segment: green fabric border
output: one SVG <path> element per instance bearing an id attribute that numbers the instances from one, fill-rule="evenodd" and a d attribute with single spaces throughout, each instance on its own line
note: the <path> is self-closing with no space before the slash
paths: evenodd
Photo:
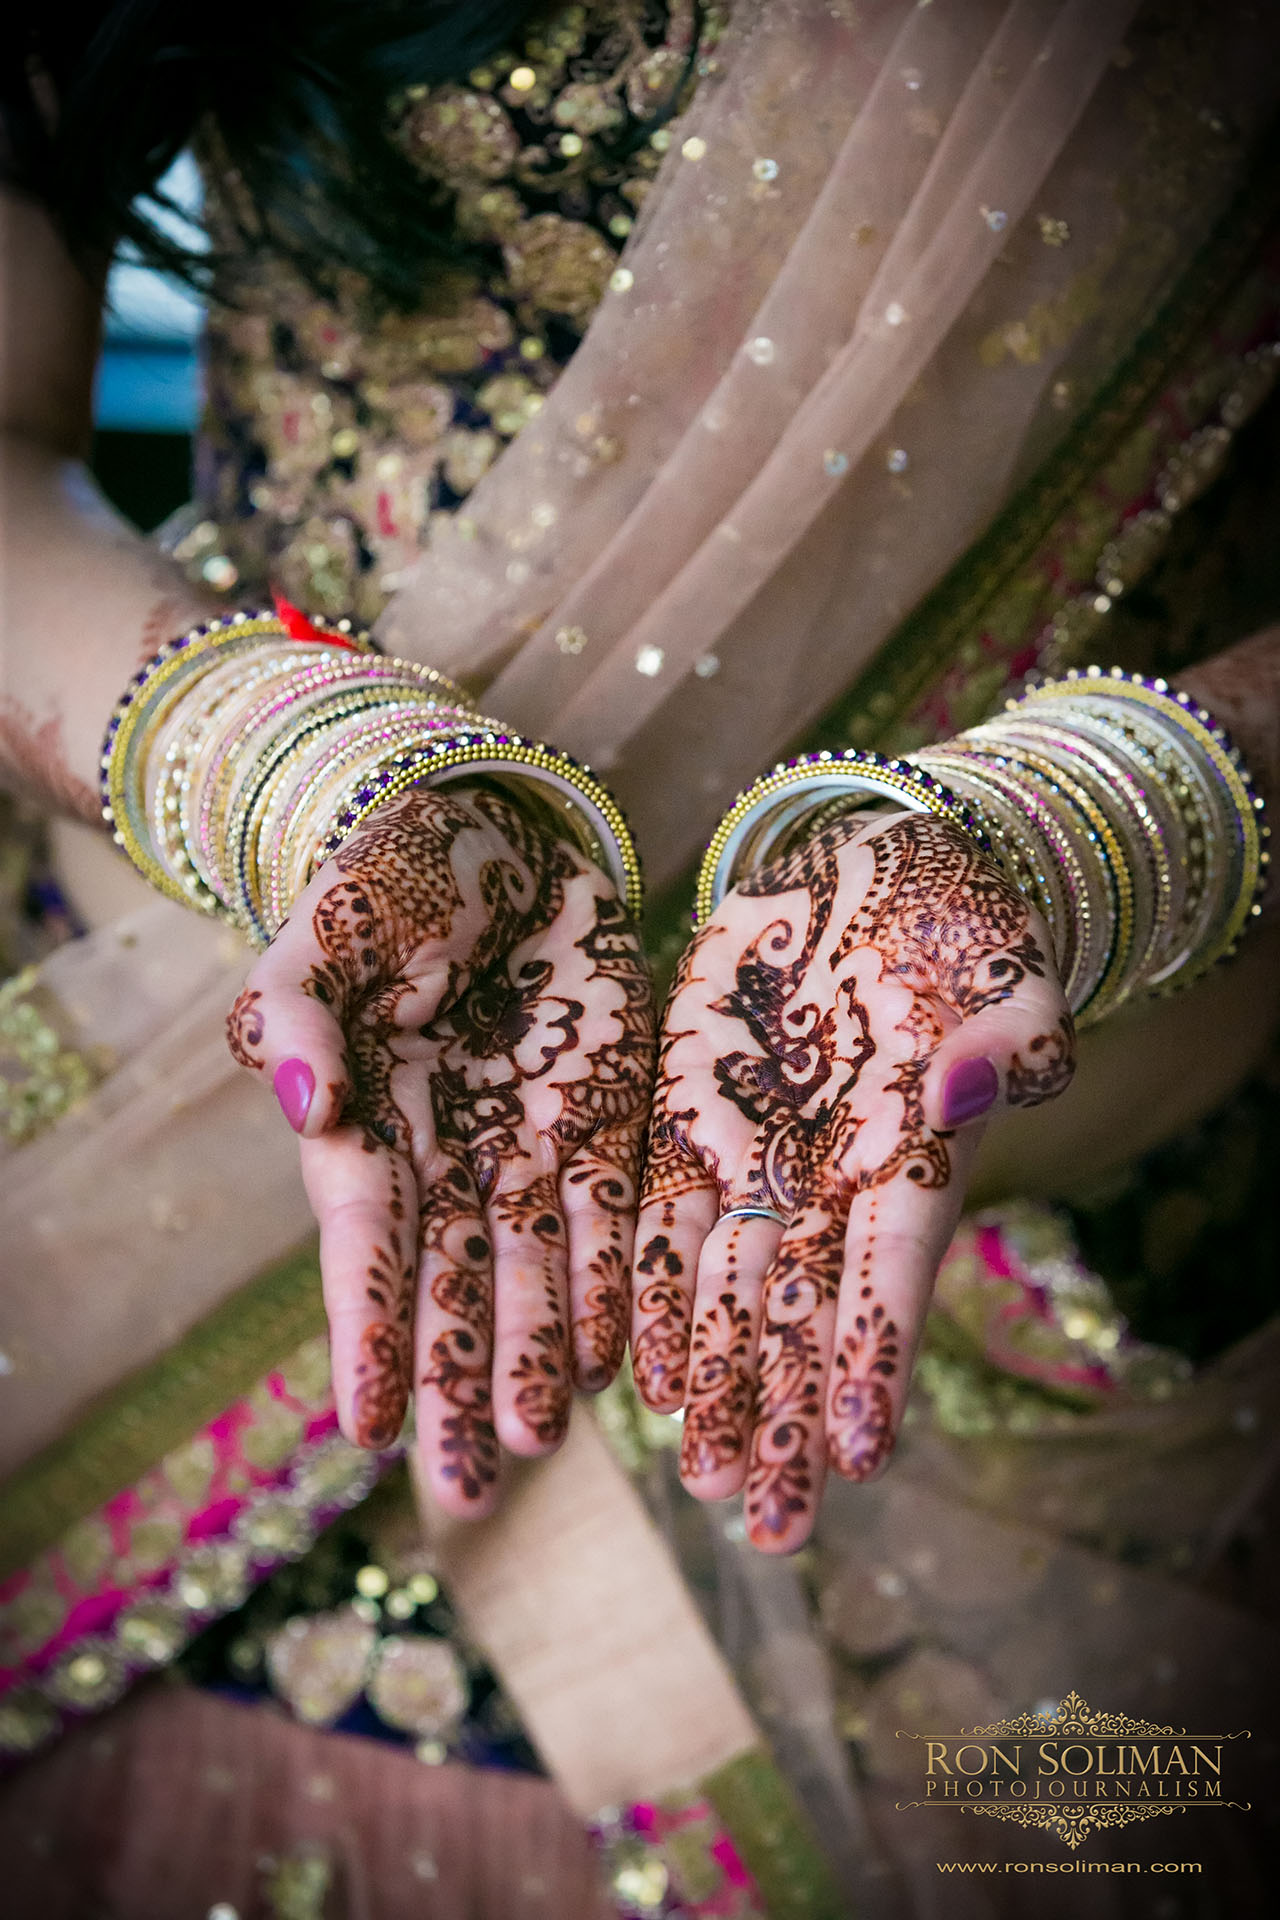
<path id="1" fill-rule="evenodd" d="M 18 1469 L 0 1490 L 0 1579 L 17 1570 L 57 1543 L 69 1529 L 140 1478 L 169 1452 L 191 1438 L 326 1325 L 315 1242 L 266 1270 L 221 1304 L 165 1355 L 109 1391 L 78 1420 L 72 1430 Z"/>
<path id="2" fill-rule="evenodd" d="M 726 1764 L 699 1783 L 758 1885 L 771 1920 L 851 1920 L 851 1916 L 836 1887 L 803 1810 L 771 1756 L 763 1749 L 753 1749 Z"/>

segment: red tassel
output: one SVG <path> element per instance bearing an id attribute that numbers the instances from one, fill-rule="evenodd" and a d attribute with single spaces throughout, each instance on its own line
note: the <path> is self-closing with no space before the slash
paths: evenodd
<path id="1" fill-rule="evenodd" d="M 272 598 L 278 615 L 290 638 L 301 643 L 334 645 L 353 650 L 353 641 L 330 630 L 326 631 L 316 626 L 304 613 L 285 598 L 279 591 L 273 590 Z"/>

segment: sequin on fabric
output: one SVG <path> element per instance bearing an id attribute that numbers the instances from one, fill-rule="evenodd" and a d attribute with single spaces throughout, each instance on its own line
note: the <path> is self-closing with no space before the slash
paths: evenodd
<path id="1" fill-rule="evenodd" d="M 595 4 L 558 6 L 533 26 L 520 48 L 492 56 L 463 81 L 411 89 L 390 104 L 394 134 L 422 178 L 424 201 L 449 213 L 472 259 L 437 273 L 417 313 L 380 311 L 370 286 L 352 274 L 332 300 L 321 300 L 283 261 L 259 261 L 209 315 L 207 399 L 194 509 L 170 528 L 170 549 L 205 587 L 242 593 L 272 581 L 300 605 L 372 621 L 430 534 L 433 515 L 454 513 L 504 448 L 535 417 L 607 288 L 629 290 L 633 278 L 617 257 L 670 142 L 664 123 L 686 102 L 729 8 L 694 5 L 692 0 L 595 0 Z M 211 224 L 219 230 L 218 187 L 211 186 Z"/>

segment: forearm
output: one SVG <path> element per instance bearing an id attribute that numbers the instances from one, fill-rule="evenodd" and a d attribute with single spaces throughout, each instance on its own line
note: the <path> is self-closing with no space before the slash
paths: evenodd
<path id="1" fill-rule="evenodd" d="M 207 614 L 214 606 L 105 503 L 82 465 L 20 432 L 0 433 L 0 500 L 5 548 L 3 603 L 0 615 L 0 784 L 56 811 L 96 822 L 100 817 L 96 794 L 99 754 L 107 717 L 133 671 L 168 637 Z"/>
<path id="2" fill-rule="evenodd" d="M 1273 882 L 1263 897 L 1263 914 L 1246 929 L 1239 954 L 1188 990 L 1166 1000 L 1138 1002 L 1081 1037 L 1076 1078 L 1064 1097 L 1031 1113 L 1004 1117 L 991 1128 L 981 1151 L 971 1195 L 981 1201 L 1019 1192 L 1069 1196 L 1192 1125 L 1224 1100 L 1263 1061 L 1280 1025 L 1280 891 Z M 1229 730 L 1274 821 L 1280 814 L 1280 626 L 1255 635 L 1181 676 L 1177 682 Z"/>
<path id="3" fill-rule="evenodd" d="M 0 596 L 0 783 L 64 814 L 97 821 L 96 786 L 101 741 L 109 714 L 140 658 L 212 605 L 103 501 L 84 466 L 92 425 L 91 395 L 98 341 L 101 288 L 73 262 L 48 215 L 31 201 L 0 188 L 0 538 L 3 542 Z"/>

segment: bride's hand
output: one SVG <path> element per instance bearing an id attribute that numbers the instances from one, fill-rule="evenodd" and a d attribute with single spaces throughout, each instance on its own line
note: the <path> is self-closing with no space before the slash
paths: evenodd
<path id="1" fill-rule="evenodd" d="M 321 1261 L 340 1423 L 348 1438 L 375 1449 L 393 1444 L 414 1393 L 419 1452 L 433 1491 L 451 1513 L 480 1517 L 494 1506 L 500 1443 L 523 1456 L 550 1452 L 565 1434 L 573 1385 L 597 1391 L 614 1375 L 625 1345 L 639 1152 L 652 1084 L 653 1018 L 649 977 L 633 929 L 608 880 L 567 843 L 548 837 L 498 792 L 418 789 L 385 805 L 320 870 L 251 975 L 228 1020 L 232 1052 L 244 1066 L 267 1075 L 301 1140 L 302 1172 L 321 1231 Z"/>
<path id="2" fill-rule="evenodd" d="M 1060 1093 L 1073 1073 L 1072 1029 L 1043 922 L 959 828 L 928 815 L 891 819 L 848 818 L 738 887 L 698 933 L 683 959 L 665 1020 L 637 1241 L 632 1357 L 639 1392 L 654 1410 L 684 1409 L 681 1478 L 695 1496 L 717 1500 L 745 1487 L 748 1537 L 766 1551 L 792 1551 L 808 1537 L 828 1468 L 859 1481 L 881 1468 L 893 1445 L 937 1266 L 954 1229 L 984 1120 L 1001 1104 L 1027 1107 Z M 761 1216 L 719 1217 L 737 1206 L 776 1209 L 786 1229 Z"/>

